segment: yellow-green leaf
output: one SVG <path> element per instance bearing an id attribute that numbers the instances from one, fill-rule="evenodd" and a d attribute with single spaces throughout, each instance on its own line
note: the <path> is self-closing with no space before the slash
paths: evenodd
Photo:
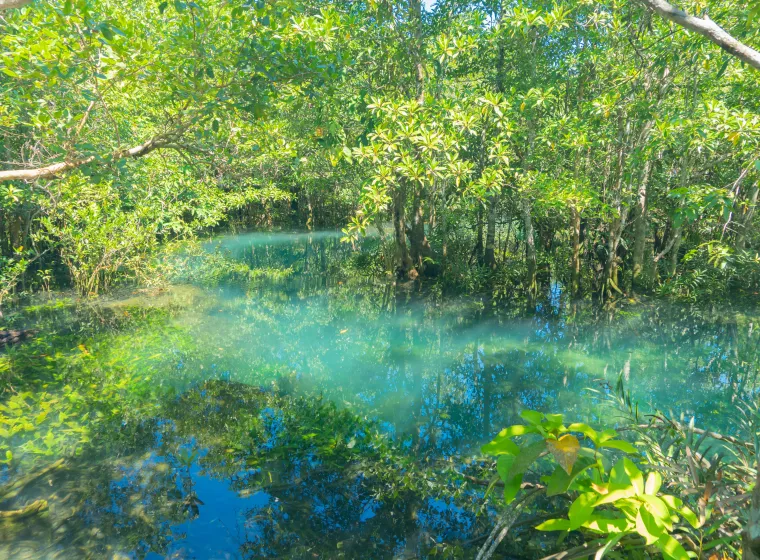
<path id="1" fill-rule="evenodd" d="M 576 461 L 580 448 L 580 444 L 577 438 L 571 434 L 567 434 L 556 440 L 547 440 L 547 448 L 552 454 L 557 461 L 568 474 L 570 474 Z"/>

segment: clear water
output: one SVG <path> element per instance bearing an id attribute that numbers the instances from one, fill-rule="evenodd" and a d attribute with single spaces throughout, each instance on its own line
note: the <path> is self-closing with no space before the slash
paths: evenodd
<path id="1" fill-rule="evenodd" d="M 0 558 L 83 558 L 416 557 L 438 551 L 472 556 L 478 545 L 466 544 L 487 529 L 492 509 L 477 517 L 484 489 L 430 481 L 428 493 L 384 493 L 397 462 L 378 474 L 384 451 L 368 443 L 367 430 L 377 431 L 398 455 L 432 470 L 465 469 L 481 443 L 514 420 L 523 408 L 565 413 L 569 418 L 606 426 L 617 423 L 604 395 L 622 379 L 643 410 L 662 409 L 695 418 L 696 424 L 732 432 L 731 415 L 743 393 L 755 391 L 760 339 L 754 310 L 702 309 L 659 303 L 642 303 L 609 312 L 567 302 L 560 285 L 553 285 L 535 312 L 486 297 L 446 297 L 414 283 L 397 284 L 366 269 L 369 258 L 353 255 L 334 232 L 307 234 L 251 234 L 219 239 L 207 243 L 208 258 L 189 258 L 184 266 L 202 276 L 208 261 L 223 256 L 242 267 L 199 286 L 175 286 L 161 293 L 100 301 L 82 308 L 22 312 L 16 320 L 42 331 L 65 332 L 66 337 L 35 341 L 41 353 L 65 352 L 98 358 L 101 375 L 120 368 L 137 373 L 164 396 L 149 411 L 123 420 L 122 435 L 94 427 L 91 441 L 62 467 L 30 483 L 0 510 L 20 507 L 36 499 L 48 499 L 49 513 L 0 527 Z M 17 437 L 13 463 L 2 470 L 0 484 L 17 478 L 66 454 L 62 447 L 42 457 Z M 320 398 L 368 423 L 340 432 L 335 415 L 321 421 L 309 407 Z M 315 441 L 335 431 L 342 456 L 325 446 L 305 450 L 303 441 Z M 126 320 L 153 306 L 163 312 L 148 325 Z M 129 398 L 159 399 L 143 386 Z M 43 375 L 29 362 L 18 362 L 30 377 Z M 253 282 L 241 282 L 241 270 L 255 270 Z M 296 445 L 285 432 L 305 428 Z M 266 435 L 252 444 L 251 425 Z M 282 405 L 297 397 L 306 397 L 300 405 Z"/>

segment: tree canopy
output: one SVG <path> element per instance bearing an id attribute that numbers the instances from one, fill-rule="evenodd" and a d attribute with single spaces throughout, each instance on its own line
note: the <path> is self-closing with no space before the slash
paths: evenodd
<path id="1" fill-rule="evenodd" d="M 80 290 L 92 293 L 116 274 L 138 275 L 141 261 L 164 242 L 232 224 L 345 227 L 347 242 L 377 226 L 389 242 L 389 269 L 401 276 L 460 278 L 464 268 L 480 267 L 534 299 L 550 274 L 578 295 L 594 293 L 607 300 L 637 291 L 659 289 L 678 297 L 693 298 L 698 291 L 725 292 L 741 278 L 752 279 L 742 288 L 755 289 L 758 280 L 753 223 L 758 193 L 758 136 L 755 9 L 726 1 L 675 7 L 661 0 L 562 3 L 441 0 L 429 9 L 418 0 L 365 2 L 272 0 L 256 2 L 100 2 L 66 0 L 3 5 L 0 68 L 2 154 L 0 212 L 5 293 L 61 263 Z"/>

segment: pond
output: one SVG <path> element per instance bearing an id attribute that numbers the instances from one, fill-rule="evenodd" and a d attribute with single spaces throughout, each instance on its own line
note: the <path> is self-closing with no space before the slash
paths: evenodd
<path id="1" fill-rule="evenodd" d="M 36 502 L 44 511 L 0 523 L 0 558 L 409 558 L 433 555 L 473 557 L 496 512 L 480 484 L 464 484 L 459 473 L 481 471 L 478 447 L 528 408 L 609 427 L 620 420 L 609 400 L 620 381 L 643 412 L 662 408 L 699 425 L 732 432 L 728 419 L 742 394 L 756 390 L 760 337 L 756 325 L 760 315 L 751 309 L 697 308 L 651 301 L 605 310 L 568 301 L 560 284 L 553 283 L 535 310 L 488 296 L 457 297 L 420 283 L 397 283 L 379 273 L 373 256 L 377 240 L 367 239 L 363 252 L 354 252 L 334 233 L 256 233 L 207 241 L 203 252 L 185 255 L 173 262 L 187 281 L 166 288 L 92 301 L 56 300 L 7 313 L 4 325 L 37 329 L 34 339 L 0 353 L 0 374 L 9 380 L 0 408 L 4 463 L 0 472 L 0 510 L 18 510 Z M 539 557 L 526 548 L 523 558 Z"/>

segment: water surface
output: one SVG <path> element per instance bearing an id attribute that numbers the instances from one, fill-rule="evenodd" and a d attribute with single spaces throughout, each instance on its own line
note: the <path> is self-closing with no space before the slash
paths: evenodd
<path id="1" fill-rule="evenodd" d="M 472 555 L 477 546 L 464 545 L 487 529 L 493 509 L 483 508 L 483 489 L 454 482 L 449 472 L 467 470 L 480 444 L 529 408 L 607 426 L 618 422 L 605 397 L 621 378 L 643 410 L 664 409 L 720 430 L 734 431 L 728 419 L 742 394 L 756 389 L 759 338 L 754 310 L 704 309 L 652 302 L 610 310 L 569 302 L 555 282 L 535 310 L 489 297 L 446 296 L 427 285 L 400 283 L 379 273 L 371 258 L 376 240 L 368 240 L 364 252 L 356 254 L 333 232 L 302 234 L 268 233 L 219 238 L 205 244 L 206 255 L 190 255 L 181 263 L 192 284 L 92 302 L 31 307 L 7 319 L 14 325 L 39 328 L 40 336 L 26 346 L 7 350 L 4 363 L 30 384 L 30 393 L 49 395 L 36 404 L 31 395 L 18 414 L 7 407 L 7 418 L 35 418 L 10 438 L 13 460 L 0 471 L 0 482 L 11 482 L 65 457 L 64 464 L 24 486 L 23 491 L 0 504 L 0 509 L 15 509 L 40 498 L 49 501 L 49 511 L 20 523 L 0 525 L 0 558 L 88 558 L 415 557 L 432 553 Z M 72 420 L 56 414 L 65 403 Z"/>

